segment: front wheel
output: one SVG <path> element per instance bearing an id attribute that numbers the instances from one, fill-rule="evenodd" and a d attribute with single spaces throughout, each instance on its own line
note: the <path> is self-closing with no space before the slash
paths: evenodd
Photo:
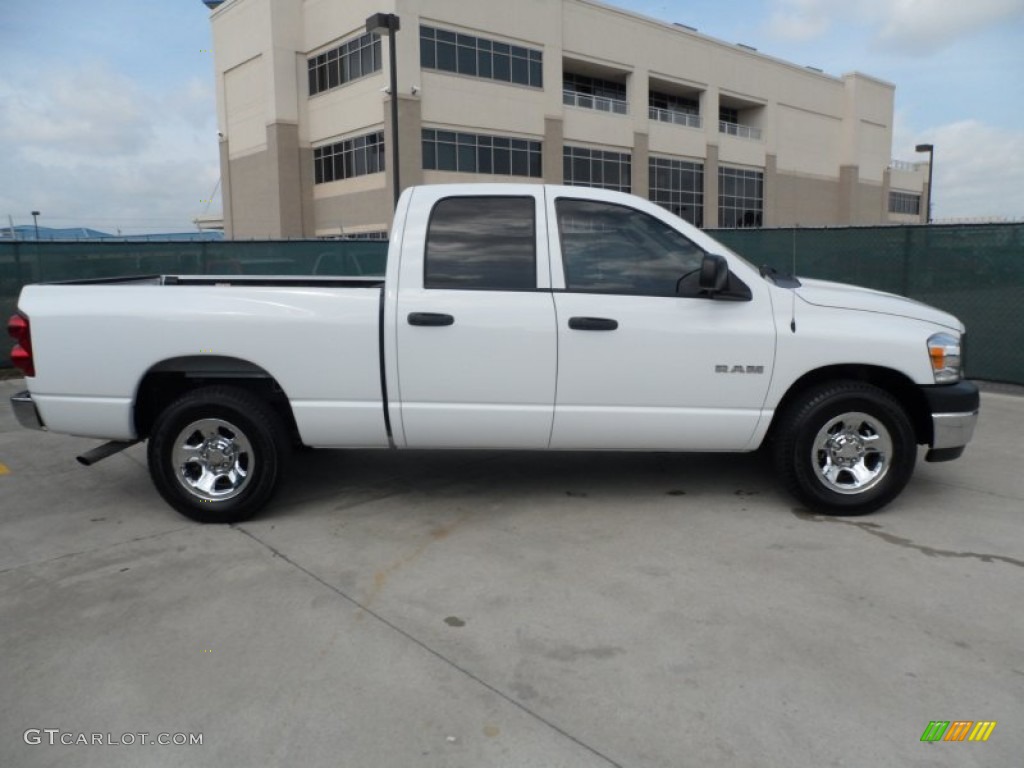
<path id="1" fill-rule="evenodd" d="M 216 386 L 197 389 L 187 393 L 166 408 L 157 420 L 148 444 L 148 461 L 151 478 L 162 497 L 183 515 L 201 523 L 234 523 L 247 520 L 269 501 L 277 487 L 288 443 L 287 434 L 278 416 L 264 401 L 245 390 L 232 387 Z"/>
<path id="2" fill-rule="evenodd" d="M 913 428 L 902 406 L 886 392 L 872 385 L 853 381 L 838 381 L 812 388 L 781 412 L 775 430 L 775 462 L 777 471 L 789 491 L 814 511 L 835 515 L 858 515 L 870 513 L 886 505 L 900 493 L 910 479 L 916 459 L 916 443 Z"/>

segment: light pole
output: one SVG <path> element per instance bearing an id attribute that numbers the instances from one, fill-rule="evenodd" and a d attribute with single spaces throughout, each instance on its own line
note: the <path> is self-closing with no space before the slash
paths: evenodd
<path id="1" fill-rule="evenodd" d="M 932 223 L 933 174 L 934 152 L 934 144 L 917 144 L 914 151 L 921 153 L 926 152 L 929 154 L 928 170 L 928 183 L 927 210 L 926 223 Z"/>
<path id="2" fill-rule="evenodd" d="M 368 34 L 388 32 L 389 48 L 392 153 L 394 204 L 396 209 L 401 191 L 399 161 L 398 116 L 397 65 L 395 34 L 400 28 L 400 19 L 396 14 L 376 13 L 366 19 L 366 30 Z"/>
<path id="3" fill-rule="evenodd" d="M 38 211 L 32 211 L 31 214 L 34 220 L 35 240 L 37 241 L 39 240 L 38 217 L 41 213 Z"/>

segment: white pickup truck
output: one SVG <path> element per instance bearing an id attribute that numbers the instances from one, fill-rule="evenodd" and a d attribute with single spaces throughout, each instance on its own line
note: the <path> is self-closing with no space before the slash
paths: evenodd
<path id="1" fill-rule="evenodd" d="M 162 276 L 26 286 L 10 325 L 13 363 L 25 373 L 28 390 L 11 398 L 21 425 L 113 441 L 78 458 L 87 464 L 146 438 L 151 477 L 164 499 L 194 521 L 228 523 L 248 518 L 272 498 L 292 447 L 752 452 L 767 443 L 782 483 L 810 509 L 830 514 L 863 514 L 880 508 L 898 495 L 912 474 L 919 444 L 928 445 L 928 461 L 956 459 L 972 436 L 980 404 L 976 386 L 962 379 L 963 325 L 950 314 L 895 295 L 759 270 L 702 232 L 650 202 L 625 194 L 575 187 L 476 184 L 415 187 L 404 191 L 395 214 L 385 278 Z"/>

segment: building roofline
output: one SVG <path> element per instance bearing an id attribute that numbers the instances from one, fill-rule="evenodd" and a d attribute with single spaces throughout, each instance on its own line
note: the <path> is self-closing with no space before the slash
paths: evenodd
<path id="1" fill-rule="evenodd" d="M 670 22 L 622 8 L 601 0 L 562 0 L 613 12 L 630 19 L 671 31 L 677 34 L 713 43 L 734 52 L 776 63 L 801 73 L 822 78 L 834 83 L 842 83 L 842 77 L 830 74 L 810 66 L 803 66 L 787 60 L 761 52 L 753 48 L 737 43 L 732 43 L 698 31 L 681 23 Z M 892 84 L 862 73 L 855 73 L 887 85 Z"/>
<path id="2" fill-rule="evenodd" d="M 842 74 L 843 79 L 856 77 L 857 78 L 869 80 L 875 83 L 889 88 L 895 90 L 896 88 L 896 84 L 878 77 L 855 70 L 848 72 Z"/>

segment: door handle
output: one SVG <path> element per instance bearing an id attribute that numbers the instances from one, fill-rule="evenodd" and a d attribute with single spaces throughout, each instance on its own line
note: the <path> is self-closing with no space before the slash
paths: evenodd
<path id="1" fill-rule="evenodd" d="M 609 318 L 587 317 L 571 317 L 568 324 L 570 329 L 578 330 L 597 331 L 612 331 L 618 329 L 618 321 Z"/>
<path id="2" fill-rule="evenodd" d="M 411 312 L 408 316 L 408 324 L 415 326 L 449 326 L 454 324 L 454 318 L 451 314 L 424 312 Z"/>

